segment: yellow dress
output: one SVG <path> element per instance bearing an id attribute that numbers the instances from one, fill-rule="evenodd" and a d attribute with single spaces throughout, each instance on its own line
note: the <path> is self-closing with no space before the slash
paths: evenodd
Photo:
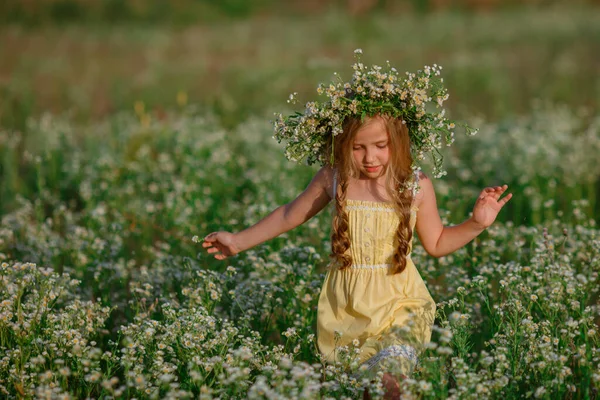
<path id="1" fill-rule="evenodd" d="M 356 355 L 362 366 L 360 370 L 372 377 L 380 369 L 389 368 L 389 362 L 395 362 L 399 373 L 409 376 L 418 362 L 418 356 L 424 344 L 430 341 L 436 306 L 424 282 L 409 255 L 405 270 L 399 274 L 392 274 L 390 269 L 394 252 L 394 238 L 399 220 L 393 205 L 389 203 L 355 200 L 346 200 L 346 209 L 349 219 L 350 252 L 353 262 L 352 266 L 342 271 L 333 263 L 327 272 L 318 302 L 317 339 L 319 350 L 328 362 L 340 361 L 344 357 L 344 349 L 338 346 L 349 346 L 346 351 Z M 417 208 L 412 207 L 410 225 L 414 232 Z M 412 250 L 412 240 L 409 245 Z"/>

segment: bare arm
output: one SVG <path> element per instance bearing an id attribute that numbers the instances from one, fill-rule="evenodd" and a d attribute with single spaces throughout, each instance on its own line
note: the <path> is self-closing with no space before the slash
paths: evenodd
<path id="1" fill-rule="evenodd" d="M 203 247 L 208 248 L 208 253 L 216 253 L 215 258 L 222 259 L 253 247 L 268 240 L 272 239 L 304 223 L 323 209 L 331 199 L 328 193 L 328 189 L 332 184 L 333 171 L 328 167 L 323 167 L 318 172 L 307 187 L 296 199 L 289 203 L 279 207 L 254 225 L 238 233 L 233 234 L 228 232 L 214 232 L 206 236 Z"/>
<path id="2" fill-rule="evenodd" d="M 482 191 L 477 200 L 473 212 L 473 216 L 457 226 L 444 227 L 441 221 L 437 207 L 436 197 L 431 180 L 424 175 L 420 178 L 421 196 L 417 218 L 416 228 L 420 240 L 427 253 L 435 257 L 441 257 L 459 249 L 471 241 L 493 223 L 498 213 L 503 206 L 513 195 L 509 194 L 499 201 L 500 196 L 506 191 L 507 185 L 486 188 Z"/>

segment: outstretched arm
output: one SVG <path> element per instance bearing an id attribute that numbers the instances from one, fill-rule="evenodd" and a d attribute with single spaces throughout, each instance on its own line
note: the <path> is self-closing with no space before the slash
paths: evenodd
<path id="1" fill-rule="evenodd" d="M 435 257 L 440 257 L 451 253 L 459 249 L 471 241 L 493 223 L 502 207 L 510 200 L 513 194 L 507 194 L 503 199 L 499 198 L 507 190 L 507 185 L 485 188 L 479 195 L 474 207 L 472 216 L 464 222 L 458 225 L 448 227 L 444 227 L 441 221 L 437 207 L 436 197 L 431 180 L 422 174 L 420 182 L 422 196 L 419 206 L 416 227 L 419 238 L 427 253 Z"/>
<path id="2" fill-rule="evenodd" d="M 276 237 L 300 225 L 310 219 L 325 207 L 331 199 L 328 193 L 328 187 L 332 185 L 333 171 L 328 167 L 323 167 L 318 172 L 307 187 L 296 199 L 289 203 L 279 207 L 254 225 L 238 233 L 221 232 L 213 232 L 206 236 L 202 246 L 207 249 L 208 253 L 215 254 L 215 258 L 221 260 Z"/>

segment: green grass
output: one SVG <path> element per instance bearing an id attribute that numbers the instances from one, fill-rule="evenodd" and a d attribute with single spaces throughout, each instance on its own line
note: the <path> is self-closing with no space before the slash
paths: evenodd
<path id="1" fill-rule="evenodd" d="M 600 387 L 599 286 L 600 144 L 600 119 L 594 111 L 598 105 L 598 10 L 587 8 L 580 10 L 516 10 L 492 14 L 371 15 L 358 20 L 333 11 L 314 17 L 227 22 L 209 27 L 48 27 L 32 30 L 12 26 L 0 30 L 0 263 L 0 394 L 5 397 L 142 398 L 357 398 L 365 385 L 376 398 L 381 394 L 379 383 L 358 380 L 349 373 L 354 361 L 349 353 L 345 363 L 327 366 L 318 356 L 314 339 L 317 301 L 328 258 L 331 206 L 302 226 L 223 263 L 210 258 L 192 238 L 220 229 L 237 231 L 250 225 L 303 191 L 317 169 L 289 163 L 272 137 L 271 111 L 282 111 L 290 91 L 311 100 L 318 81 L 328 80 L 336 70 L 348 78 L 353 48 L 363 48 L 365 61 L 414 69 L 431 62 L 443 65 L 452 116 L 481 129 L 475 137 L 457 135 L 454 146 L 444 150 L 447 176 L 433 182 L 445 224 L 464 221 L 482 187 L 507 183 L 514 196 L 491 228 L 461 250 L 437 260 L 428 256 L 417 242 L 411 256 L 438 306 L 433 338 L 413 378 L 403 388 L 421 399 L 466 398 L 596 398 Z"/>
<path id="2" fill-rule="evenodd" d="M 221 128 L 215 118 L 186 109 L 145 126 L 145 117 L 127 112 L 84 128 L 57 117 L 30 121 L 29 147 L 39 149 L 15 162 L 19 153 L 6 146 L 14 138 L 1 135 L 6 175 L 22 177 L 2 186 L 5 196 L 20 191 L 3 214 L 0 232 L 0 312 L 0 345 L 5 356 L 0 362 L 0 391 L 7 396 L 42 396 L 53 391 L 57 395 L 137 398 L 219 396 L 245 398 L 270 393 L 304 398 L 357 397 L 365 384 L 377 396 L 378 384 L 354 380 L 348 371 L 354 359 L 327 368 L 316 354 L 314 338 L 317 300 L 328 255 L 331 208 L 283 236 L 222 263 L 210 258 L 191 238 L 219 229 L 240 230 L 302 191 L 315 169 L 285 162 L 281 149 L 270 136 L 270 127 L 262 118 L 248 121 L 232 131 Z M 568 207 L 560 211 L 560 204 L 542 205 L 540 222 L 530 227 L 509 219 L 514 210 L 503 210 L 501 220 L 471 244 L 446 258 L 432 259 L 416 244 L 412 257 L 439 307 L 433 341 L 412 381 L 406 381 L 405 389 L 428 399 L 482 396 L 516 398 L 529 393 L 544 398 L 593 398 L 600 381 L 598 323 L 599 232 L 590 212 L 591 202 L 577 197 L 587 175 L 568 168 L 564 175 L 577 181 L 563 197 Z M 507 128 L 502 124 L 485 125 L 478 136 L 457 139 L 457 154 L 447 152 L 448 179 L 435 181 L 444 222 L 464 220 L 478 191 L 477 182 L 526 178 L 515 192 L 514 204 L 529 204 L 534 193 L 544 201 L 557 198 L 549 182 L 561 176 L 544 177 L 544 170 L 560 171 L 561 158 L 548 155 L 563 154 L 582 145 L 581 172 L 594 167 L 595 143 L 579 140 L 581 121 L 568 110 L 542 109 Z M 546 163 L 544 169 L 522 169 L 521 156 Z M 510 160 L 489 145 L 503 133 L 502 149 L 510 150 Z M 546 124 L 550 127 L 542 139 L 530 140 Z M 476 151 L 473 161 L 459 157 Z M 597 138 L 598 122 L 589 134 Z M 573 121 L 559 127 L 556 121 Z M 38 264 L 19 264 L 17 259 Z"/>

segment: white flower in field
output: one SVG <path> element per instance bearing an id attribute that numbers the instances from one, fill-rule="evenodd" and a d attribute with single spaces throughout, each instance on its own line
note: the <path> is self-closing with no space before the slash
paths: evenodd
<path id="1" fill-rule="evenodd" d="M 53 372 L 49 370 L 50 371 L 46 371 L 40 374 L 39 377 L 42 381 L 47 381 L 53 378 Z"/>
<path id="2" fill-rule="evenodd" d="M 438 347 L 436 351 L 437 351 L 438 354 L 443 355 L 451 355 L 453 352 L 452 348 L 444 346 L 440 347 Z"/>
<path id="3" fill-rule="evenodd" d="M 541 386 L 535 391 L 534 396 L 536 398 L 538 398 L 543 397 L 546 392 L 546 388 L 542 386 Z"/>
<path id="4" fill-rule="evenodd" d="M 432 384 L 429 382 L 422 380 L 420 381 L 419 382 L 419 388 L 424 392 L 429 392 L 432 388 Z"/>
<path id="5" fill-rule="evenodd" d="M 435 342 L 429 342 L 424 345 L 424 347 L 427 349 L 436 349 L 438 346 L 439 345 Z"/>
<path id="6" fill-rule="evenodd" d="M 98 371 L 94 371 L 92 372 L 84 377 L 84 378 L 86 381 L 91 383 L 98 382 L 102 376 L 101 372 Z"/>
<path id="7" fill-rule="evenodd" d="M 494 358 L 491 356 L 487 356 L 481 360 L 482 365 L 484 365 L 486 367 L 490 365 L 494 362 Z"/>
<path id="8" fill-rule="evenodd" d="M 570 304 L 572 310 L 576 311 L 580 309 L 580 302 L 576 300 L 572 300 Z"/>
<path id="9" fill-rule="evenodd" d="M 243 360 L 248 360 L 252 359 L 252 350 L 247 346 L 242 346 L 233 353 L 238 357 Z"/>
<path id="10" fill-rule="evenodd" d="M 285 337 L 290 338 L 296 336 L 297 333 L 296 328 L 290 327 L 292 328 L 288 328 L 283 334 Z"/>
<path id="11" fill-rule="evenodd" d="M 451 322 L 455 322 L 460 319 L 461 315 L 461 313 L 457 311 L 455 311 L 451 313 L 448 318 Z"/>
<path id="12" fill-rule="evenodd" d="M 568 357 L 564 355 L 560 355 L 559 357 L 559 361 L 562 363 L 564 363 L 568 361 Z"/>
<path id="13" fill-rule="evenodd" d="M 289 357 L 285 356 L 281 358 L 280 363 L 279 365 L 284 369 L 290 369 L 293 365 L 292 361 Z"/>
<path id="14" fill-rule="evenodd" d="M 451 330 L 447 329 L 440 329 L 440 342 L 445 343 L 450 343 L 450 342 L 452 339 L 453 335 Z"/>
<path id="15" fill-rule="evenodd" d="M 118 379 L 117 377 L 113 377 L 111 378 L 103 381 L 101 385 L 102 385 L 102 387 L 108 390 L 111 390 L 113 386 L 117 384 L 119 380 Z"/>
<path id="16" fill-rule="evenodd" d="M 174 380 L 175 376 L 171 374 L 167 373 L 159 376 L 159 380 L 164 383 L 168 383 Z"/>
<path id="17" fill-rule="evenodd" d="M 134 381 L 137 386 L 141 386 L 145 384 L 145 380 L 143 376 L 144 375 L 135 375 L 134 380 Z"/>
<path id="18" fill-rule="evenodd" d="M 489 389 L 487 387 L 480 383 L 478 383 L 475 389 L 477 394 L 489 393 Z"/>
<path id="19" fill-rule="evenodd" d="M 545 335 L 541 337 L 541 340 L 547 343 L 550 343 L 551 342 L 551 338 Z"/>

